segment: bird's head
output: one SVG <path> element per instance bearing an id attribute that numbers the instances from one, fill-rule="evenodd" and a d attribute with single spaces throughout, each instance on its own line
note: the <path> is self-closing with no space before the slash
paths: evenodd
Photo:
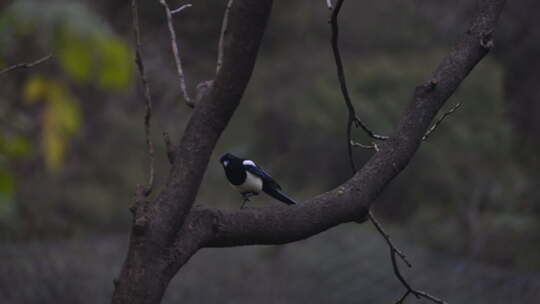
<path id="1" fill-rule="evenodd" d="M 227 167 L 227 166 L 230 162 L 240 160 L 239 158 L 230 153 L 225 153 L 220 159 L 220 163 L 224 166 L 222 167 Z"/>

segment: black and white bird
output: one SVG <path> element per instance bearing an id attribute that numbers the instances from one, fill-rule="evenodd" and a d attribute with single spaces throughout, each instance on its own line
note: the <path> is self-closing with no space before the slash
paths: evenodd
<path id="1" fill-rule="evenodd" d="M 246 203 L 251 196 L 257 195 L 262 191 L 274 198 L 289 205 L 295 204 L 297 202 L 283 193 L 280 185 L 266 172 L 260 167 L 250 160 L 237 157 L 229 153 L 225 153 L 221 158 L 220 161 L 224 169 L 227 178 L 230 184 L 240 192 L 244 199 L 241 208 L 244 208 Z"/>

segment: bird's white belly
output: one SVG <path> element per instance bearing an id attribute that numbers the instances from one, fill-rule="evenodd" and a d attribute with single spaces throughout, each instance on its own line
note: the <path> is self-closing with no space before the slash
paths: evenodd
<path id="1" fill-rule="evenodd" d="M 261 192 L 263 183 L 261 178 L 258 177 L 249 172 L 246 172 L 247 175 L 244 183 L 240 185 L 235 186 L 238 190 L 240 193 L 244 193 L 249 192 L 257 193 Z"/>

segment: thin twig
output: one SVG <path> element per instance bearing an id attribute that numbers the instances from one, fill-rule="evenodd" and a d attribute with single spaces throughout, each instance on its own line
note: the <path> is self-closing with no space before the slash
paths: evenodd
<path id="1" fill-rule="evenodd" d="M 400 298 L 396 303 L 397 304 L 402 304 L 403 302 L 407 297 L 410 293 L 410 292 L 408 289 Z"/>
<path id="2" fill-rule="evenodd" d="M 191 4 L 185 4 L 176 9 L 171 11 L 171 15 L 172 13 L 173 15 L 182 11 L 183 10 L 192 6 Z"/>
<path id="3" fill-rule="evenodd" d="M 437 128 L 443 121 L 445 118 L 455 112 L 462 104 L 461 102 L 458 102 L 448 111 L 445 113 L 431 126 L 421 140 L 426 141 L 428 138 Z"/>
<path id="4" fill-rule="evenodd" d="M 143 194 L 147 197 L 151 194 L 154 184 L 155 171 L 154 166 L 154 147 L 150 137 L 151 129 L 152 106 L 152 102 L 150 89 L 146 75 L 142 55 L 142 45 L 140 31 L 137 0 L 132 0 L 131 5 L 133 17 L 133 32 L 136 46 L 135 59 L 144 92 L 145 102 L 145 114 L 144 119 L 146 144 L 148 148 L 149 160 L 149 178 L 147 186 Z"/>
<path id="5" fill-rule="evenodd" d="M 328 9 L 332 10 L 333 8 L 332 0 L 326 0 L 326 4 L 328 8 Z"/>
<path id="6" fill-rule="evenodd" d="M 0 71 L 0 75 L 17 69 L 23 69 L 30 68 L 37 65 L 42 63 L 50 59 L 50 58 L 54 55 L 50 54 L 37 60 L 29 63 L 21 63 L 10 66 L 1 70 Z"/>
<path id="7" fill-rule="evenodd" d="M 423 291 L 413 289 L 410 285 L 402 275 L 396 260 L 396 252 L 390 249 L 390 254 L 392 262 L 393 268 L 395 274 L 398 279 L 407 290 L 397 303 L 401 303 L 411 294 L 418 298 L 422 297 L 432 301 L 439 304 L 447 304 L 447 302 L 429 294 Z"/>
<path id="8" fill-rule="evenodd" d="M 173 11 L 171 11 L 166 1 L 164 0 L 160 0 L 161 5 L 163 6 L 166 14 L 168 27 L 171 39 L 171 45 L 176 65 L 177 72 L 179 77 L 180 86 L 185 102 L 189 107 L 193 108 L 196 102 L 190 97 L 188 93 L 184 73 L 182 67 L 181 58 L 179 54 L 178 46 L 176 37 L 176 33 L 173 25 Z M 174 12 L 178 12 L 192 5 L 186 6 L 187 4 L 182 6 Z"/>
<path id="9" fill-rule="evenodd" d="M 175 153 L 174 148 L 169 136 L 170 135 L 166 132 L 163 132 L 163 136 L 166 147 L 167 156 L 170 164 L 173 164 L 175 156 L 174 151 Z"/>
<path id="10" fill-rule="evenodd" d="M 406 255 L 395 246 L 392 241 L 388 233 L 384 230 L 382 226 L 376 219 L 371 211 L 367 213 L 369 219 L 373 224 L 386 241 L 388 246 L 390 250 L 390 255 L 394 273 L 398 279 L 406 289 L 406 292 L 400 298 L 396 303 L 397 304 L 403 303 L 404 300 L 411 294 L 418 298 L 422 297 L 430 300 L 436 303 L 441 304 L 446 304 L 446 302 L 427 293 L 423 291 L 414 289 L 411 286 L 403 276 L 400 269 L 396 259 L 396 255 L 400 257 L 400 258 L 408 267 L 412 267 L 412 264 L 407 260 Z"/>
<path id="11" fill-rule="evenodd" d="M 223 19 L 218 48 L 218 56 L 216 68 L 216 75 L 220 70 L 223 63 L 223 59 L 224 37 L 227 32 L 228 24 L 228 16 L 234 0 L 229 0 L 226 7 Z"/>
<path id="12" fill-rule="evenodd" d="M 373 141 L 370 145 L 366 145 L 352 140 L 351 139 L 350 144 L 353 147 L 359 147 L 363 149 L 372 150 L 376 150 L 374 151 L 379 152 L 379 148 L 377 144 L 374 142 Z"/>
<path id="13" fill-rule="evenodd" d="M 400 256 L 400 257 L 403 261 L 408 267 L 412 267 L 412 265 L 407 259 L 406 255 L 395 246 L 392 241 L 389 234 L 384 230 L 382 226 L 376 219 L 373 215 L 371 211 L 369 211 L 368 216 L 369 219 L 373 224 L 386 241 L 390 249 Z"/>
<path id="14" fill-rule="evenodd" d="M 357 115 L 349 94 L 342 61 L 338 44 L 339 38 L 338 16 L 344 0 L 338 0 L 331 14 L 330 21 L 332 29 L 332 34 L 331 43 L 335 61 L 341 90 L 348 110 L 347 133 L 347 144 L 348 154 L 352 169 L 354 174 L 356 171 L 356 166 L 352 154 L 351 138 L 352 126 L 359 127 L 364 130 L 369 137 L 378 140 L 385 140 L 389 137 L 376 134 L 370 129 L 367 126 Z"/>

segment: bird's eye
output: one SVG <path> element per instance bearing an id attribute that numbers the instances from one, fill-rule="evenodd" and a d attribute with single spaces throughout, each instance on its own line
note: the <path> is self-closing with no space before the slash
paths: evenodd
<path id="1" fill-rule="evenodd" d="M 229 161 L 228 160 L 224 160 L 223 162 L 223 166 L 226 167 L 228 165 Z"/>

